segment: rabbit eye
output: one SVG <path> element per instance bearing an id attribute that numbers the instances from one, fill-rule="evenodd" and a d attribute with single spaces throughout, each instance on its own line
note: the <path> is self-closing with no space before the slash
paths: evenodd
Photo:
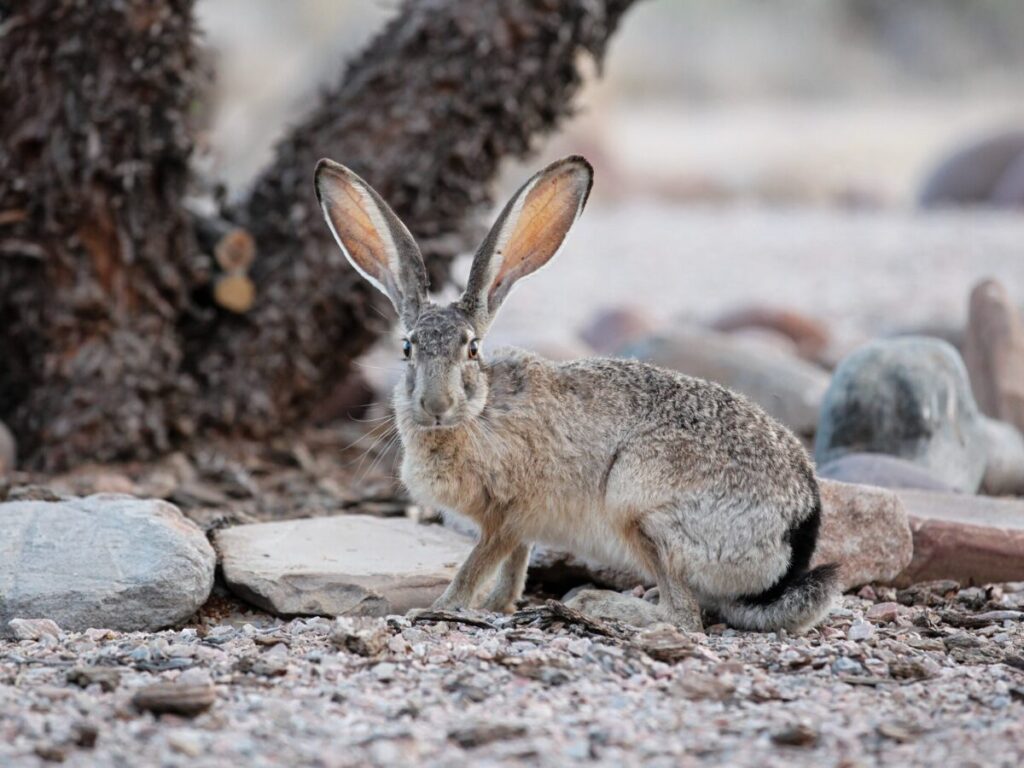
<path id="1" fill-rule="evenodd" d="M 409 339 L 403 339 L 402 344 L 402 350 L 403 356 L 405 360 L 409 360 L 411 356 L 412 344 Z"/>
<path id="2" fill-rule="evenodd" d="M 479 341 L 476 339 L 474 339 L 469 342 L 468 349 L 468 355 L 469 359 L 474 360 L 478 358 L 479 350 Z"/>

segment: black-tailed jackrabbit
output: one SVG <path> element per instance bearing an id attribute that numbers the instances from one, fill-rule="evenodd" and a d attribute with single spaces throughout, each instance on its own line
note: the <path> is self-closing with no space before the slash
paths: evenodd
<path id="1" fill-rule="evenodd" d="M 378 194 L 353 172 L 327 159 L 316 168 L 316 191 L 328 225 L 350 263 L 394 304 L 404 328 L 405 374 L 393 397 L 404 453 L 401 475 L 410 492 L 421 502 L 461 513 L 479 525 L 481 538 L 435 607 L 471 607 L 481 585 L 500 567 L 495 586 L 480 606 L 488 610 L 509 611 L 522 593 L 531 543 L 542 542 L 592 559 L 632 567 L 655 579 L 666 619 L 691 628 L 700 605 L 716 610 L 738 628 L 801 630 L 825 616 L 837 589 L 835 566 L 808 567 L 818 536 L 821 503 L 809 457 L 796 438 L 752 403 L 718 385 L 633 361 L 596 358 L 558 365 L 522 350 L 508 349 L 485 356 L 481 343 L 501 304 L 518 280 L 542 267 L 554 256 L 585 205 L 592 182 L 592 168 L 582 157 L 570 157 L 552 164 L 529 180 L 507 204 L 476 255 L 464 295 L 447 307 L 430 302 L 423 258 L 409 232 Z"/>

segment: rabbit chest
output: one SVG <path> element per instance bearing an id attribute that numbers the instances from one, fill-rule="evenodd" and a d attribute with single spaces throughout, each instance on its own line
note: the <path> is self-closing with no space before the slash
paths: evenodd
<path id="1" fill-rule="evenodd" d="M 401 478 L 416 501 L 453 511 L 481 525 L 501 519 L 511 522 L 521 539 L 559 546 L 606 559 L 609 545 L 618 550 L 617 538 L 611 530 L 601 488 L 601 464 L 578 443 L 567 439 L 547 421 L 544 429 L 533 429 L 521 419 L 496 420 L 486 441 L 471 428 L 437 436 L 430 433 L 410 433 L 405 441 Z"/>

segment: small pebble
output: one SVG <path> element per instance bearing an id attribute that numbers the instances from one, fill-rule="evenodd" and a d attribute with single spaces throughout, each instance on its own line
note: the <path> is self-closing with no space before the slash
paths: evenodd
<path id="1" fill-rule="evenodd" d="M 901 609 L 900 603 L 892 602 L 883 602 L 871 606 L 865 613 L 865 617 L 870 621 L 880 623 L 893 622 L 899 616 Z"/>
<path id="2" fill-rule="evenodd" d="M 847 639 L 854 641 L 862 641 L 872 638 L 875 632 L 874 626 L 870 623 L 861 619 L 857 619 L 851 625 L 847 632 Z"/>
<path id="3" fill-rule="evenodd" d="M 397 668 L 395 664 L 387 662 L 384 662 L 376 665 L 373 669 L 373 674 L 377 679 L 385 682 L 393 680 L 396 674 Z"/>

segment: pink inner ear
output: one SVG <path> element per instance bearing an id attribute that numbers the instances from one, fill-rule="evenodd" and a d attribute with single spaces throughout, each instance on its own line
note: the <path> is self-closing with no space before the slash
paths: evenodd
<path id="1" fill-rule="evenodd" d="M 387 256 L 386 246 L 370 214 L 370 202 L 357 186 L 347 179 L 330 171 L 323 186 L 327 211 L 332 224 L 346 251 L 358 267 L 385 286 L 393 282 L 388 266 L 381 260 Z"/>
<path id="2" fill-rule="evenodd" d="M 515 281 L 537 270 L 552 258 L 564 240 L 577 215 L 581 197 L 586 192 L 586 180 L 580 178 L 579 168 L 569 165 L 558 169 L 538 181 L 527 195 L 502 257 L 502 261 L 489 293 L 489 300 L 504 294 Z"/>

